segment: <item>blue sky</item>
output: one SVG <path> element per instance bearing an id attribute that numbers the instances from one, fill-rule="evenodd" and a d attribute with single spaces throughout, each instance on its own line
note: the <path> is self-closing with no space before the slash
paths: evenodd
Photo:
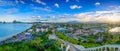
<path id="1" fill-rule="evenodd" d="M 105 20 L 103 21 L 108 21 L 112 19 L 113 19 L 113 17 L 110 17 L 111 15 L 111 13 L 116 15 L 112 15 L 113 16 L 117 18 L 116 20 L 115 18 L 114 17 L 115 22 L 117 20 L 118 21 L 120 17 L 118 17 L 120 12 L 119 10 L 120 8 L 120 0 L 0 0 L 0 11 L 1 9 L 0 14 L 1 14 L 0 17 L 1 18 L 0 21 L 9 21 L 7 22 L 15 20 L 24 21 L 37 21 L 37 19 L 39 19 L 43 21 L 59 21 L 57 22 L 62 21 L 75 21 L 73 20 L 82 21 L 80 20 L 85 21 L 91 21 L 91 19 L 95 19 L 95 21 L 101 21 L 98 18 L 100 17 L 102 19 L 106 18 L 109 20 Z M 97 14 L 97 18 L 96 16 Z M 99 20 L 96 20 L 97 19 Z"/>

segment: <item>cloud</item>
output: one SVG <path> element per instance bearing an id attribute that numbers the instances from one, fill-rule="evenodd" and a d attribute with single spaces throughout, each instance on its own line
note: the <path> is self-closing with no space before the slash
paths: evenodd
<path id="1" fill-rule="evenodd" d="M 64 17 L 61 17 L 57 20 L 54 22 L 67 22 L 77 20 L 72 17 L 68 17 L 62 16 Z"/>
<path id="2" fill-rule="evenodd" d="M 68 17 L 65 16 L 61 16 L 60 19 L 64 19 Z"/>
<path id="3" fill-rule="evenodd" d="M 75 0 L 78 2 L 79 2 L 79 0 Z"/>
<path id="4" fill-rule="evenodd" d="M 37 22 L 41 21 L 42 17 L 40 16 L 34 16 L 30 19 L 28 19 L 33 21 L 31 22 Z"/>
<path id="5" fill-rule="evenodd" d="M 81 6 L 75 5 L 71 5 L 70 8 L 73 9 L 78 9 L 83 7 Z"/>
<path id="6" fill-rule="evenodd" d="M 20 0 L 20 3 L 24 4 L 26 3 L 22 0 Z"/>
<path id="7" fill-rule="evenodd" d="M 69 2 L 69 0 L 66 0 L 66 2 Z"/>
<path id="8" fill-rule="evenodd" d="M 42 17 L 41 16 L 37 16 L 37 19 L 41 19 Z"/>
<path id="9" fill-rule="evenodd" d="M 53 19 L 54 18 L 56 17 L 54 16 L 49 16 L 49 18 Z"/>
<path id="10" fill-rule="evenodd" d="M 0 6 L 15 6 L 16 4 L 12 1 L 10 1 L 0 0 Z"/>
<path id="11" fill-rule="evenodd" d="M 0 8 L 1 11 L 0 12 L 2 14 L 11 14 L 16 13 L 20 10 L 17 8 L 11 8 L 7 9 L 3 8 Z"/>
<path id="12" fill-rule="evenodd" d="M 13 13 L 17 13 L 19 10 L 16 8 L 10 8 L 12 9 L 8 9 L 7 8 L 6 13 L 12 14 Z"/>
<path id="13" fill-rule="evenodd" d="M 36 10 L 49 12 L 55 12 L 52 10 L 48 7 L 43 8 L 41 7 L 35 7 L 34 5 L 33 9 Z"/>
<path id="14" fill-rule="evenodd" d="M 70 16 L 72 14 L 65 13 L 64 16 Z"/>
<path id="15" fill-rule="evenodd" d="M 46 3 L 41 1 L 42 0 L 36 0 L 37 3 L 44 5 L 46 5 Z"/>
<path id="16" fill-rule="evenodd" d="M 15 3 L 18 4 L 18 3 L 25 4 L 24 0 L 15 0 Z"/>
<path id="17" fill-rule="evenodd" d="M 85 22 L 100 22 L 113 23 L 120 22 L 120 16 L 119 18 L 120 14 L 120 11 L 113 10 L 111 11 L 101 11 L 91 12 L 87 12 L 78 14 L 74 14 L 74 16 L 78 21 Z"/>
<path id="18" fill-rule="evenodd" d="M 15 3 L 18 4 L 20 2 L 17 0 L 15 0 Z"/>
<path id="19" fill-rule="evenodd" d="M 12 21 L 17 19 L 17 17 L 11 14 L 7 15 L 3 15 L 0 17 L 0 21 L 12 22 Z"/>
<path id="20" fill-rule="evenodd" d="M 59 4 L 57 3 L 55 3 L 54 6 L 58 8 L 59 8 Z"/>
<path id="21" fill-rule="evenodd" d="M 95 4 L 96 6 L 100 5 L 100 2 L 96 2 Z"/>

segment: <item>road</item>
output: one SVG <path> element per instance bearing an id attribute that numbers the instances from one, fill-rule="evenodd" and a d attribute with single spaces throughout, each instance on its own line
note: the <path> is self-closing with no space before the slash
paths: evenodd
<path id="1" fill-rule="evenodd" d="M 82 46 L 73 44 L 69 42 L 63 40 L 59 38 L 55 35 L 53 36 L 55 36 L 59 39 L 63 41 L 62 42 L 65 44 L 69 44 L 70 46 L 70 51 L 82 51 L 80 50 L 85 48 Z"/>
<path id="2" fill-rule="evenodd" d="M 75 47 L 71 45 L 70 50 L 71 51 L 82 51 L 80 50 Z"/>
<path id="3" fill-rule="evenodd" d="M 67 42 L 63 40 L 61 40 L 65 43 L 63 44 L 69 44 L 70 46 L 70 51 L 82 51 L 80 50 L 84 49 L 84 47 L 79 45 L 77 45 Z"/>

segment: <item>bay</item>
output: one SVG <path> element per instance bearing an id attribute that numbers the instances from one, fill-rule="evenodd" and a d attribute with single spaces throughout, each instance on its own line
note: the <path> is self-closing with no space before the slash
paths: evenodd
<path id="1" fill-rule="evenodd" d="M 12 23 L 6 24 L 0 23 L 0 41 L 9 37 L 11 37 L 25 30 L 30 28 L 32 25 L 32 24 L 19 23 Z"/>

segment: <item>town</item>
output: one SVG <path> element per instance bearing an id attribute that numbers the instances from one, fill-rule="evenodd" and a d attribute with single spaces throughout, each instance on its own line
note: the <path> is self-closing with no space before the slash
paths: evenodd
<path id="1" fill-rule="evenodd" d="M 8 45 L 9 48 L 13 45 L 18 44 L 21 46 L 30 48 L 35 47 L 31 50 L 46 50 L 63 51 L 70 51 L 68 50 L 75 51 L 80 51 L 82 49 L 95 47 L 109 44 L 113 45 L 115 44 L 119 44 L 120 42 L 120 27 L 119 29 L 120 25 L 118 24 L 114 24 L 98 23 L 88 23 L 90 24 L 86 23 L 34 23 L 32 27 L 26 30 L 21 33 L 14 36 L 3 41 L 1 41 L 1 45 L 0 46 L 7 45 Z M 3 48 L 5 49 L 3 50 L 7 49 L 5 50 L 11 50 L 9 49 Z M 1 47 L 0 50 L 2 50 Z M 117 31 L 114 31 L 115 30 Z M 55 49 L 52 49 L 53 48 Z"/>
<path id="2" fill-rule="evenodd" d="M 0 0 L 0 51 L 120 51 L 120 0 Z"/>

